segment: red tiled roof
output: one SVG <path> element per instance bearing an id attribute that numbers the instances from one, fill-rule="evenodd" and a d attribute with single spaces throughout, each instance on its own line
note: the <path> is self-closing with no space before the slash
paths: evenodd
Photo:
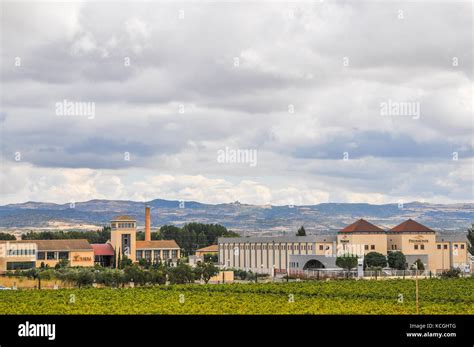
<path id="1" fill-rule="evenodd" d="M 136 241 L 136 248 L 139 249 L 157 249 L 161 248 L 168 249 L 178 249 L 180 248 L 178 244 L 173 240 L 153 240 L 151 241 Z"/>
<path id="2" fill-rule="evenodd" d="M 196 252 L 218 252 L 218 246 L 216 245 L 212 245 L 199 249 L 197 249 Z"/>
<path id="3" fill-rule="evenodd" d="M 411 219 L 409 219 L 389 230 L 389 232 L 433 232 L 435 231 Z"/>
<path id="4" fill-rule="evenodd" d="M 349 233 L 357 232 L 375 232 L 382 233 L 386 232 L 382 229 L 370 223 L 363 219 L 360 219 L 355 222 L 347 226 L 341 230 L 339 231 L 344 233 L 346 232 Z"/>
<path id="5" fill-rule="evenodd" d="M 118 216 L 114 217 L 111 221 L 136 221 L 135 219 L 129 216 L 123 215 Z"/>
<path id="6" fill-rule="evenodd" d="M 112 246 L 108 243 L 104 243 L 106 244 L 91 244 L 91 245 L 93 249 L 95 257 L 96 256 L 113 256 L 114 254 L 114 250 Z"/>

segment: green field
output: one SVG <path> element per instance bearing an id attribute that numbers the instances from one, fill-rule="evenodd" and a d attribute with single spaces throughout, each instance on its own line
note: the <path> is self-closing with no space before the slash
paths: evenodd
<path id="1" fill-rule="evenodd" d="M 0 314 L 6 314 L 238 314 L 416 314 L 415 293 L 415 280 L 367 280 L 363 281 L 342 280 L 338 281 L 211 285 L 183 285 L 120 289 L 104 288 L 0 291 Z M 420 314 L 474 314 L 474 279 L 427 279 L 419 281 L 420 303 Z"/>

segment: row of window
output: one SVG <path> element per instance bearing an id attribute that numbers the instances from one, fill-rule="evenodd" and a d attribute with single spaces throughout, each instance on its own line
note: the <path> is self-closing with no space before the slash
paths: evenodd
<path id="1" fill-rule="evenodd" d="M 272 249 L 279 250 L 304 251 L 309 250 L 307 251 L 311 251 L 313 250 L 313 246 L 312 244 L 304 245 L 306 244 L 300 245 L 287 245 L 283 245 L 280 247 L 281 246 L 276 244 L 274 248 L 272 244 L 266 245 L 267 244 L 260 245 L 256 245 L 252 244 L 250 245 L 246 244 L 243 248 L 247 250 L 274 250 Z M 229 244 L 223 245 L 223 249 L 227 250 L 231 250 L 235 248 L 237 246 L 233 246 Z M 319 250 L 324 250 L 324 245 L 319 245 Z M 326 250 L 330 249 L 330 246 L 326 245 Z M 242 246 L 239 247 L 242 248 Z"/>
<path id="2" fill-rule="evenodd" d="M 364 245 L 364 250 L 369 250 L 369 246 L 370 246 L 370 250 L 375 250 L 375 245 Z"/>
<path id="3" fill-rule="evenodd" d="M 161 260 L 160 250 L 144 250 L 146 251 L 141 250 L 137 250 L 136 252 L 136 256 L 137 260 L 141 259 L 150 260 L 152 259 L 152 251 L 153 253 L 153 259 L 157 260 Z M 178 250 L 171 250 L 170 254 L 170 250 L 162 250 L 163 258 L 164 259 L 174 258 L 178 258 Z"/>
<path id="4" fill-rule="evenodd" d="M 454 249 L 459 249 L 457 248 L 464 249 L 465 247 L 465 245 L 463 244 L 457 245 L 459 244 L 453 244 Z M 444 244 L 443 247 L 444 250 L 448 249 L 448 245 L 446 244 Z M 437 248 L 438 250 L 442 249 L 441 246 L 443 245 L 439 244 L 438 243 Z"/>
<path id="5" fill-rule="evenodd" d="M 135 223 L 131 222 L 119 222 L 117 223 L 113 223 L 111 224 L 111 228 L 113 229 L 120 228 L 118 229 L 127 228 L 135 228 Z"/>
<path id="6" fill-rule="evenodd" d="M 68 260 L 69 258 L 69 252 L 37 252 L 37 260 L 58 260 L 64 259 Z"/>
<path id="7" fill-rule="evenodd" d="M 7 255 L 10 256 L 29 256 L 37 254 L 35 249 L 8 249 Z"/>

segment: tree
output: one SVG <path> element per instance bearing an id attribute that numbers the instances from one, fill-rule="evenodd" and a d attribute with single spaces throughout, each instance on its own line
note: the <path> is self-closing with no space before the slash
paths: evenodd
<path id="1" fill-rule="evenodd" d="M 306 236 L 306 232 L 304 226 L 301 226 L 298 230 L 296 236 Z"/>
<path id="2" fill-rule="evenodd" d="M 423 262 L 419 259 L 418 259 L 413 263 L 412 268 L 415 270 L 425 270 L 425 268 Z"/>
<path id="3" fill-rule="evenodd" d="M 365 255 L 364 260 L 364 268 L 369 267 L 386 267 L 387 263 L 387 259 L 386 258 L 383 254 L 376 252 L 370 252 Z"/>
<path id="4" fill-rule="evenodd" d="M 218 262 L 218 255 L 216 254 L 211 253 L 207 253 L 203 255 L 204 262 L 209 263 L 207 262 L 216 263 Z"/>
<path id="5" fill-rule="evenodd" d="M 349 254 L 345 254 L 336 258 L 336 266 L 337 266 L 344 269 L 349 271 L 353 268 L 357 267 L 358 261 L 358 257 L 355 255 Z"/>
<path id="6" fill-rule="evenodd" d="M 194 254 L 195 250 L 201 248 L 217 243 L 218 237 L 238 237 L 239 235 L 234 232 L 227 230 L 224 226 L 217 224 L 188 223 L 181 228 L 171 225 L 165 225 L 160 228 L 160 239 L 169 240 L 175 240 L 181 248 L 183 256 Z"/>
<path id="7" fill-rule="evenodd" d="M 195 273 L 197 278 L 203 279 L 206 284 L 209 282 L 210 278 L 219 274 L 219 269 L 212 263 L 198 263 L 195 269 Z"/>
<path id="8" fill-rule="evenodd" d="M 90 270 L 86 269 L 82 269 L 78 271 L 76 278 L 76 285 L 80 288 L 83 286 L 87 286 L 91 285 L 94 281 L 94 275 Z"/>
<path id="9" fill-rule="evenodd" d="M 398 251 L 388 252 L 388 256 L 387 258 L 389 267 L 393 269 L 402 270 L 406 269 L 406 259 L 405 255 L 401 252 Z"/>
<path id="10" fill-rule="evenodd" d="M 122 260 L 120 262 L 120 269 L 124 269 L 132 265 L 132 260 L 129 258 L 124 253 Z"/>
<path id="11" fill-rule="evenodd" d="M 471 224 L 471 225 L 470 229 L 469 227 L 467 232 L 468 246 L 468 250 L 471 255 L 474 256 L 474 224 Z"/>
<path id="12" fill-rule="evenodd" d="M 0 232 L 0 240 L 9 240 L 7 241 L 13 240 L 11 241 L 16 240 L 16 237 L 13 235 L 8 233 Z"/>
<path id="13" fill-rule="evenodd" d="M 69 260 L 67 259 L 61 259 L 61 261 L 60 259 L 56 265 L 55 264 L 55 269 L 64 268 L 68 267 L 69 265 Z"/>
<path id="14" fill-rule="evenodd" d="M 168 269 L 169 279 L 171 284 L 181 284 L 190 283 L 194 282 L 195 278 L 195 274 L 193 270 L 189 265 L 182 263 L 175 267 L 171 268 Z"/>

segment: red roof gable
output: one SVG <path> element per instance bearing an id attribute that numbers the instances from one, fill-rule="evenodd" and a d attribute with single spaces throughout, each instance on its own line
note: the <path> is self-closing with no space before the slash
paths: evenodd
<path id="1" fill-rule="evenodd" d="M 114 254 L 114 250 L 112 246 L 108 243 L 104 243 L 106 244 L 91 244 L 95 256 L 113 256 Z"/>
<path id="2" fill-rule="evenodd" d="M 411 219 L 409 219 L 389 230 L 391 232 L 433 232 L 435 231 Z"/>
<path id="3" fill-rule="evenodd" d="M 345 227 L 344 229 L 340 230 L 340 232 L 345 232 L 349 233 L 358 232 L 373 232 L 382 233 L 386 232 L 382 229 L 371 223 L 370 223 L 363 219 L 359 219 L 359 220 Z"/>

